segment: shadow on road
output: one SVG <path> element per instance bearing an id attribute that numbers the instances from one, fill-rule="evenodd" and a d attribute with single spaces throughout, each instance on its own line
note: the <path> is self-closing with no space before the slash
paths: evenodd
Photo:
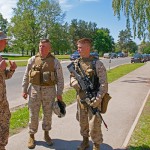
<path id="1" fill-rule="evenodd" d="M 131 80 L 125 80 L 121 82 L 135 83 L 150 83 L 150 78 L 137 77 L 137 79 Z"/>
<path id="2" fill-rule="evenodd" d="M 45 141 L 36 141 L 36 145 L 42 147 L 44 147 L 56 150 L 77 150 L 77 148 L 80 144 L 82 142 L 78 140 L 68 141 L 60 139 L 53 139 L 53 141 L 54 145 L 49 147 L 46 143 Z M 103 143 L 102 143 L 100 147 L 100 150 L 127 150 L 125 149 L 113 149 L 110 145 Z M 90 147 L 86 150 L 92 150 L 92 143 L 90 140 Z"/>

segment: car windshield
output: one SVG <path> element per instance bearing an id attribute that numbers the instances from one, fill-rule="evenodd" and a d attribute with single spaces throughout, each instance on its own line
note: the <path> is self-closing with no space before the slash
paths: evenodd
<path id="1" fill-rule="evenodd" d="M 72 54 L 79 55 L 79 53 L 80 52 L 76 51 Z"/>
<path id="2" fill-rule="evenodd" d="M 140 54 L 136 54 L 135 53 L 134 58 L 141 58 L 143 56 Z"/>

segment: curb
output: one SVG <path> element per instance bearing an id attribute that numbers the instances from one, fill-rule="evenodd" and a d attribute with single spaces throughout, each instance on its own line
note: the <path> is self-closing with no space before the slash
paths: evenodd
<path id="1" fill-rule="evenodd" d="M 131 127 L 128 133 L 122 146 L 120 147 L 123 148 L 127 148 L 127 146 L 131 137 L 134 130 L 136 126 L 141 115 L 145 105 L 150 94 L 150 88 L 146 96 L 140 109 Z"/>

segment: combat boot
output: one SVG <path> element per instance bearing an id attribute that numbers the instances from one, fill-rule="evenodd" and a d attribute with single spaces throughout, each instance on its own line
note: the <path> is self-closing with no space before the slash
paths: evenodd
<path id="1" fill-rule="evenodd" d="M 100 150 L 100 145 L 95 143 L 93 145 L 93 150 Z"/>
<path id="2" fill-rule="evenodd" d="M 81 144 L 77 149 L 78 150 L 87 150 L 85 149 L 89 147 L 89 138 L 88 137 L 84 137 L 83 135 L 83 140 Z"/>
<path id="3" fill-rule="evenodd" d="M 30 149 L 34 149 L 35 147 L 35 143 L 34 134 L 30 134 L 28 142 L 28 148 Z"/>
<path id="4" fill-rule="evenodd" d="M 52 146 L 53 144 L 53 143 L 49 135 L 49 132 L 48 131 L 44 131 L 44 139 L 49 146 Z"/>

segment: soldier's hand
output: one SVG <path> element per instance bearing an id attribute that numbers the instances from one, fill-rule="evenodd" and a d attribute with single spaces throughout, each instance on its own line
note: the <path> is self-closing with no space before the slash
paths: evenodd
<path id="1" fill-rule="evenodd" d="M 97 98 L 93 98 L 92 97 L 90 106 L 94 108 L 100 107 L 101 103 L 101 98 L 99 98 L 95 97 Z"/>
<path id="2" fill-rule="evenodd" d="M 80 90 L 80 87 L 77 80 L 74 80 L 72 83 L 72 87 L 78 91 Z"/>
<path id="3" fill-rule="evenodd" d="M 10 70 L 15 71 L 15 70 L 17 67 L 16 63 L 13 61 L 9 61 L 10 65 Z"/>
<path id="4" fill-rule="evenodd" d="M 22 93 L 22 97 L 26 100 L 28 95 L 27 93 Z"/>
<path id="5" fill-rule="evenodd" d="M 0 68 L 1 70 L 5 70 L 7 66 L 7 64 L 5 60 L 1 60 L 0 64 Z"/>
<path id="6" fill-rule="evenodd" d="M 58 101 L 62 101 L 62 96 L 61 95 L 57 95 L 57 99 Z"/>

